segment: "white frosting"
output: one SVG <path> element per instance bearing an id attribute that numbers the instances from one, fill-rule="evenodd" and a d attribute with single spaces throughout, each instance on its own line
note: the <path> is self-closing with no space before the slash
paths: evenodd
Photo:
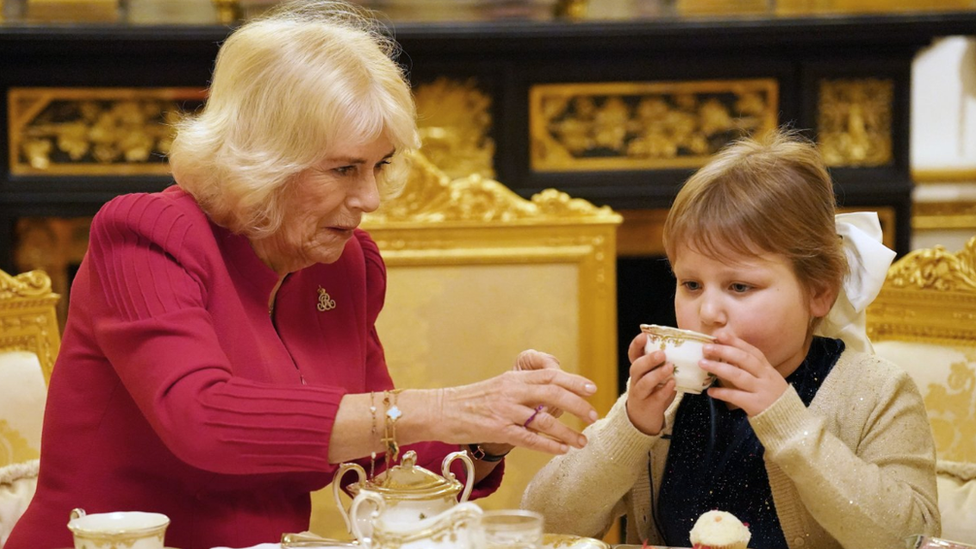
<path id="1" fill-rule="evenodd" d="M 749 530 L 742 522 L 729 512 L 712 510 L 702 514 L 696 522 L 690 533 L 690 541 L 695 545 L 702 545 L 712 547 L 746 547 L 751 537 Z"/>

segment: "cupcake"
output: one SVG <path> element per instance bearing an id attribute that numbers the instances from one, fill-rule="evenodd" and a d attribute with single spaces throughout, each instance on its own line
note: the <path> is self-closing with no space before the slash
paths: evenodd
<path id="1" fill-rule="evenodd" d="M 690 532 L 690 539 L 695 549 L 746 549 L 751 536 L 747 527 L 737 518 L 728 512 L 713 510 L 702 514 L 698 519 Z"/>

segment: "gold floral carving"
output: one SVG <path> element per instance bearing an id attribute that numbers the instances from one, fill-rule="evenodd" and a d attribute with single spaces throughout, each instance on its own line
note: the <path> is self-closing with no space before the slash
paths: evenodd
<path id="1" fill-rule="evenodd" d="M 185 109 L 192 109 L 202 104 L 206 93 L 203 89 L 175 88 L 12 88 L 8 95 L 8 109 L 10 144 L 10 169 L 13 174 L 22 175 L 52 174 L 63 175 L 102 175 L 167 174 L 169 170 L 165 157 L 173 138 L 173 125 Z"/>
<path id="2" fill-rule="evenodd" d="M 530 90 L 530 160 L 532 169 L 538 171 L 581 171 L 701 167 L 711 155 L 736 138 L 775 129 L 778 118 L 778 83 L 773 79 L 687 82 L 647 82 L 556 84 L 534 85 Z"/>
<path id="3" fill-rule="evenodd" d="M 0 299 L 23 298 L 35 298 L 49 295 L 51 292 L 51 281 L 45 272 L 37 271 L 32 271 L 12 276 L 4 272 L 0 271 Z"/>
<path id="4" fill-rule="evenodd" d="M 475 174 L 453 180 L 441 171 L 422 155 L 418 153 L 410 159 L 414 164 L 406 185 L 400 196 L 385 203 L 375 212 L 366 217 L 365 226 L 402 221 L 407 222 L 505 222 L 524 219 L 549 219 L 575 223 L 586 218 L 596 218 L 615 223 L 619 222 L 619 216 L 608 207 L 597 207 L 583 199 L 575 198 L 554 189 L 548 189 L 533 196 L 531 200 L 524 199 L 499 182 Z"/>
<path id="5" fill-rule="evenodd" d="M 957 253 L 947 252 L 943 246 L 913 251 L 892 266 L 888 273 L 886 283 L 896 288 L 914 287 L 920 289 L 930 289 L 938 291 L 961 291 L 976 292 L 976 237 L 969 240 L 964 249 Z"/>
<path id="6" fill-rule="evenodd" d="M 818 140 L 821 151 L 829 166 L 877 166 L 890 164 L 892 160 L 892 123 L 894 84 L 893 79 L 867 79 L 822 79 L 819 84 L 818 111 Z"/>
<path id="7" fill-rule="evenodd" d="M 868 336 L 873 338 L 934 343 L 942 345 L 971 346 L 976 339 L 976 237 L 972 237 L 961 252 L 949 253 L 941 246 L 913 251 L 892 265 L 879 295 L 868 308 Z"/>
<path id="8" fill-rule="evenodd" d="M 476 174 L 489 178 L 494 177 L 493 159 L 495 152 L 495 142 L 489 135 L 492 126 L 491 97 L 478 88 L 477 82 L 473 79 L 462 82 L 442 77 L 430 83 L 420 85 L 414 90 L 418 116 L 418 126 L 424 154 L 447 175 L 453 178 Z"/>

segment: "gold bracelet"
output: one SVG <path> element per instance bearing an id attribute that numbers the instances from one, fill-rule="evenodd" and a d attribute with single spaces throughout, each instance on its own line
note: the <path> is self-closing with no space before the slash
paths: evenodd
<path id="1" fill-rule="evenodd" d="M 370 390 L 370 404 L 369 408 L 371 413 L 371 435 L 375 438 L 377 435 L 377 422 L 376 413 L 377 409 L 374 401 L 375 393 Z M 370 455 L 371 456 L 370 467 L 370 473 L 368 478 L 371 480 L 375 477 L 375 468 L 376 452 L 372 451 Z"/>
<path id="2" fill-rule="evenodd" d="M 397 406 L 397 396 L 401 390 L 391 390 L 389 391 L 384 391 L 384 397 L 383 402 L 386 410 L 385 413 L 384 436 L 382 440 L 386 444 L 385 461 L 386 471 L 389 471 L 392 464 L 395 463 L 399 456 L 399 446 L 396 440 L 396 423 L 403 414 Z M 390 478 L 389 473 L 386 478 Z"/>

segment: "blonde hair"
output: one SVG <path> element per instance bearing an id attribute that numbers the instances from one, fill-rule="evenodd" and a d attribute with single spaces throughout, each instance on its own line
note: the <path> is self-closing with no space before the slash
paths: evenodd
<path id="1" fill-rule="evenodd" d="M 395 42 L 385 36 L 378 22 L 365 10 L 337 0 L 299 0 L 284 4 L 262 17 L 249 21 L 230 35 L 218 53 L 207 103 L 199 114 L 179 122 L 168 160 L 179 186 L 192 196 L 216 223 L 253 238 L 267 237 L 278 229 L 284 217 L 280 201 L 289 182 L 325 158 L 341 142 L 367 143 L 383 134 L 393 142 L 397 153 L 378 180 L 381 197 L 395 196 L 403 186 L 407 167 L 404 152 L 419 147 L 413 99 L 404 73 L 394 60 L 399 51 Z"/>
<path id="2" fill-rule="evenodd" d="M 664 225 L 663 240 L 668 259 L 673 263 L 679 245 L 689 246 L 707 255 L 719 258 L 737 255 L 755 256 L 764 253 L 783 255 L 791 263 L 795 274 L 808 294 L 824 290 L 838 292 L 848 268 L 845 255 L 835 229 L 835 200 L 831 178 L 816 145 L 792 131 L 774 131 L 759 139 L 746 138 L 729 145 L 689 179 L 677 195 Z"/>

